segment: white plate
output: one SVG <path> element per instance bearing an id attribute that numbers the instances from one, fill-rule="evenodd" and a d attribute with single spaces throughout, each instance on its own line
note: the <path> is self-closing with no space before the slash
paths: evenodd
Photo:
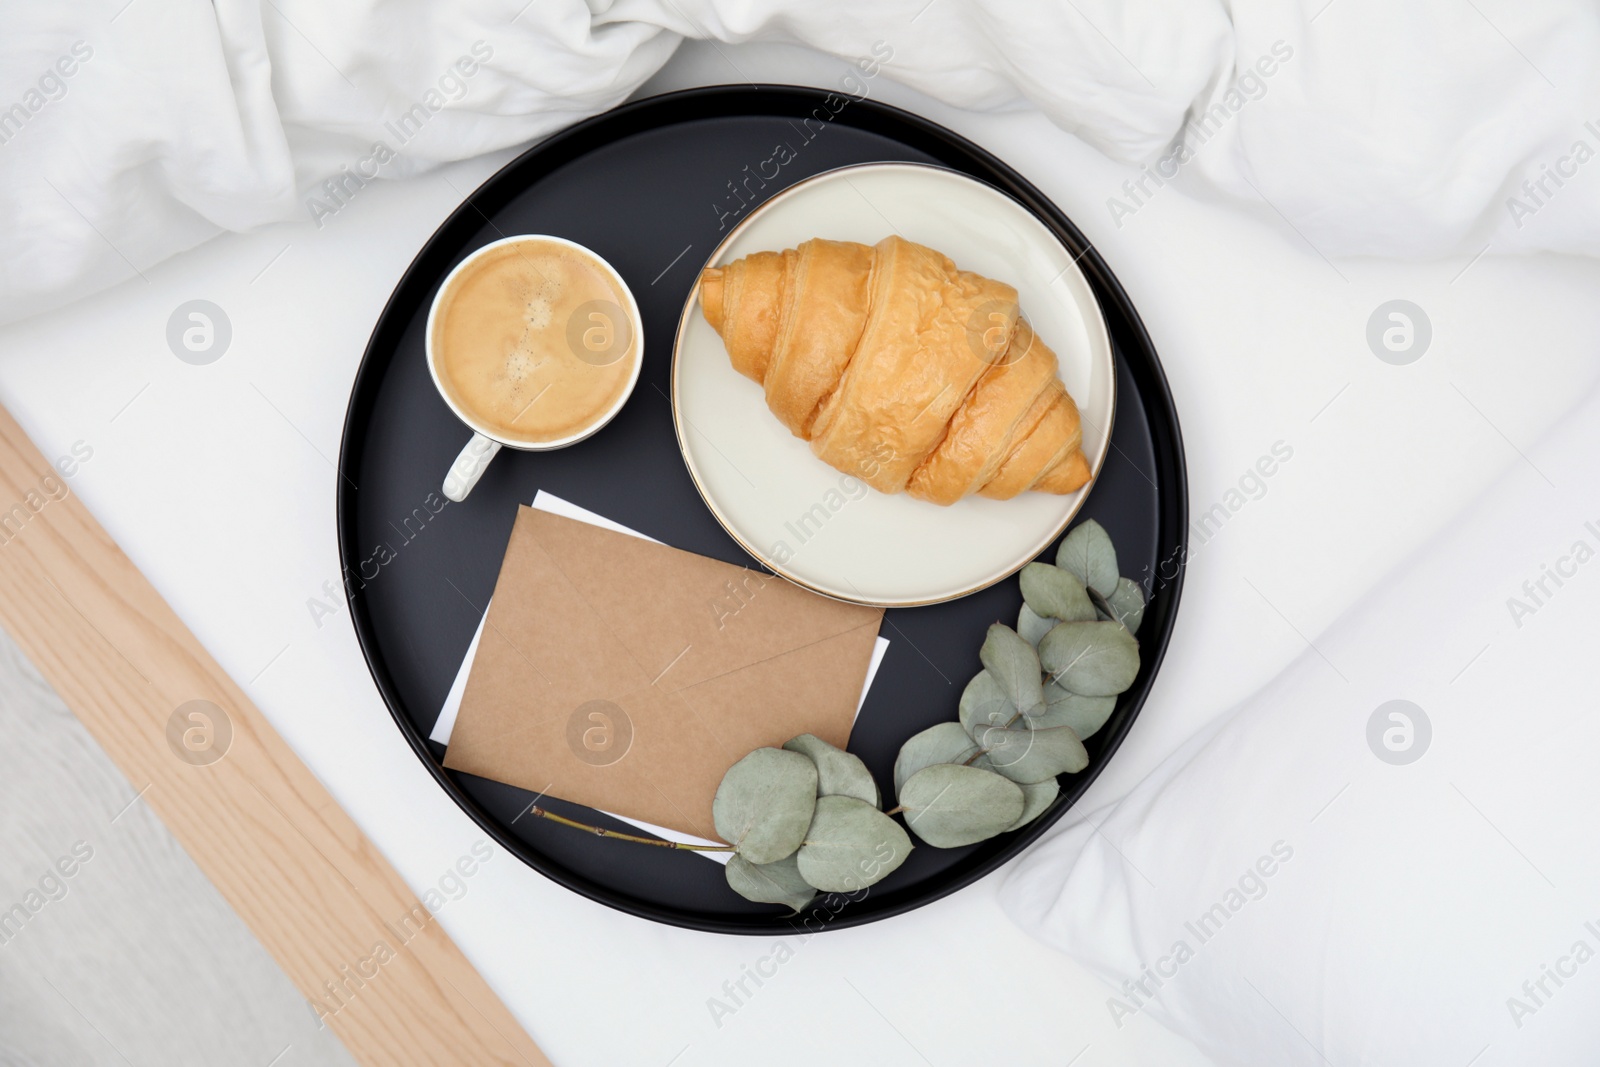
<path id="1" fill-rule="evenodd" d="M 967 595 L 1015 573 L 1061 534 L 1094 484 L 1065 497 L 1028 491 L 1007 502 L 971 496 L 947 507 L 871 489 L 823 463 L 768 410 L 761 387 L 733 370 L 721 339 L 701 314 L 697 282 L 679 324 L 672 374 L 672 401 L 678 439 L 691 475 L 716 518 L 745 549 L 778 575 L 833 598 L 888 608 L 936 603 Z M 946 253 L 958 266 L 1016 286 L 1025 318 L 1058 355 L 1061 378 L 1081 409 L 1084 453 L 1097 477 L 1108 449 L 1115 404 L 1114 364 L 1103 315 L 1071 253 L 1037 218 L 1005 194 L 972 178 L 929 165 L 886 163 L 840 168 L 800 182 L 760 206 L 730 232 L 706 264 L 720 267 L 755 251 L 787 249 L 815 237 L 872 244 L 893 233 Z"/>

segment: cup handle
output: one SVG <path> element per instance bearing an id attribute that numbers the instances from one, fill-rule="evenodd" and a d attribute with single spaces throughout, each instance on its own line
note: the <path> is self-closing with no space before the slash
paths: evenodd
<path id="1" fill-rule="evenodd" d="M 443 485 L 443 493 L 452 502 L 462 502 L 468 495 L 501 447 L 499 443 L 476 432 L 473 437 L 463 448 L 447 473 Z"/>

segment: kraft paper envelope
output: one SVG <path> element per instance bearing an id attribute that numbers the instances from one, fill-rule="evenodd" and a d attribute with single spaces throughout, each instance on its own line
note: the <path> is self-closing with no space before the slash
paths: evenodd
<path id="1" fill-rule="evenodd" d="M 808 731 L 842 747 L 846 745 L 881 620 L 881 610 L 833 602 L 774 577 L 524 506 L 518 514 L 446 754 L 445 766 L 705 838 L 713 838 L 711 800 L 726 768 L 757 746 L 777 744 Z"/>

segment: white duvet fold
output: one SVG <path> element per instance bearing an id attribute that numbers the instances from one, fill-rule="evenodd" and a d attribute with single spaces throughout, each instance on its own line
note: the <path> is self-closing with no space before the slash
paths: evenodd
<path id="1" fill-rule="evenodd" d="M 873 78 L 881 73 L 956 106 L 977 109 L 1037 108 L 1061 127 L 1137 171 L 1104 210 L 1120 225 L 1166 183 L 1186 174 L 1288 222 L 1321 255 L 1477 255 L 1543 248 L 1590 255 L 1600 248 L 1600 162 L 1600 17 L 1578 2 L 1495 5 L 1419 0 L 1403 5 L 1177 0 L 1131 5 L 1105 0 L 1045 6 L 1031 0 L 908 0 L 877 4 L 764 0 L 526 0 L 321 4 L 309 0 L 107 1 L 97 5 L 10 4 L 0 20 L 0 230 L 8 234 L 0 272 L 0 321 L 18 318 L 128 279 L 217 232 L 306 217 L 324 226 L 370 183 L 529 141 L 622 101 L 665 61 L 682 38 L 792 41 L 835 54 Z M 867 91 L 860 76 L 840 83 L 843 94 Z"/>

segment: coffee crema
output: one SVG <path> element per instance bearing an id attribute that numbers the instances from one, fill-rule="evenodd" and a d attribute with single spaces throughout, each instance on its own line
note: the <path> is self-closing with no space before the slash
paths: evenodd
<path id="1" fill-rule="evenodd" d="M 580 434 L 604 418 L 630 387 L 639 356 L 640 338 L 625 306 L 629 299 L 602 264 L 580 249 L 532 237 L 492 248 L 455 275 L 439 298 L 431 336 L 433 366 L 442 389 L 460 411 L 494 437 L 513 443 L 545 445 Z"/>

